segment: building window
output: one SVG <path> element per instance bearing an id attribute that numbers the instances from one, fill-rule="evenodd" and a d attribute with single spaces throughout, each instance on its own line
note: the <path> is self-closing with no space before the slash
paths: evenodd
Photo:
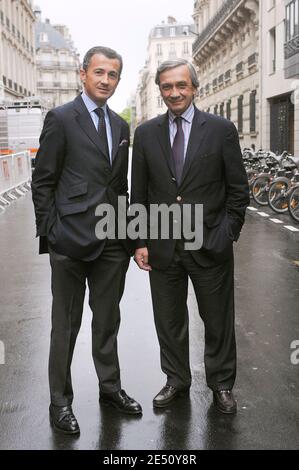
<path id="1" fill-rule="evenodd" d="M 48 42 L 48 37 L 47 33 L 41 32 L 43 33 L 40 33 L 39 37 L 39 41 L 42 42 Z"/>
<path id="2" fill-rule="evenodd" d="M 170 27 L 170 36 L 173 37 L 176 35 L 176 28 L 174 27 Z"/>
<path id="3" fill-rule="evenodd" d="M 231 70 L 229 70 L 225 72 L 225 79 L 224 77 L 226 83 L 228 81 L 231 79 Z"/>
<path id="4" fill-rule="evenodd" d="M 189 26 L 184 26 L 183 29 L 183 34 L 185 35 L 189 35 Z"/>
<path id="5" fill-rule="evenodd" d="M 223 117 L 224 117 L 224 103 L 221 103 L 220 106 L 220 116 Z"/>
<path id="6" fill-rule="evenodd" d="M 231 120 L 231 100 L 228 100 L 226 104 L 226 118 L 229 120 Z"/>
<path id="7" fill-rule="evenodd" d="M 169 53 L 169 57 L 171 58 L 175 58 L 176 56 L 176 54 L 175 43 L 171 43 L 170 46 Z"/>
<path id="8" fill-rule="evenodd" d="M 256 90 L 252 90 L 250 94 L 250 132 L 255 134 L 256 130 Z"/>
<path id="9" fill-rule="evenodd" d="M 162 37 L 162 28 L 157 28 L 156 31 L 156 37 Z"/>
<path id="10" fill-rule="evenodd" d="M 276 69 L 276 29 L 274 26 L 269 32 L 269 37 L 270 45 L 269 43 L 270 53 L 270 73 L 275 73 Z"/>
<path id="11" fill-rule="evenodd" d="M 240 95 L 238 99 L 238 131 L 241 135 L 243 132 L 243 95 Z"/>
<path id="12" fill-rule="evenodd" d="M 184 54 L 188 54 L 189 52 L 189 46 L 188 42 L 184 42 L 183 45 L 183 52 Z"/>
<path id="13" fill-rule="evenodd" d="M 162 54 L 162 46 L 159 42 L 159 44 L 157 44 L 157 49 L 155 50 L 157 50 L 156 54 L 159 56 L 163 55 Z"/>
<path id="14" fill-rule="evenodd" d="M 244 68 L 244 64 L 243 62 L 239 62 L 236 66 L 236 74 L 238 75 L 243 73 Z"/>
<path id="15" fill-rule="evenodd" d="M 158 104 L 158 108 L 162 108 L 163 106 L 163 100 L 161 96 L 158 96 L 157 101 Z"/>
<path id="16" fill-rule="evenodd" d="M 8 31 L 10 28 L 10 21 L 8 17 L 6 17 L 6 24 Z"/>
<path id="17" fill-rule="evenodd" d="M 299 35 L 299 0 L 292 0 L 286 7 L 286 42 L 287 42 Z"/>

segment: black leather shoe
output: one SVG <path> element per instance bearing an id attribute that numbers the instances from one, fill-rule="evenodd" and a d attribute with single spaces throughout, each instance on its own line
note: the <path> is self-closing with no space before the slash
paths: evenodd
<path id="1" fill-rule="evenodd" d="M 104 404 L 113 406 L 120 411 L 124 413 L 134 415 L 142 413 L 142 409 L 139 403 L 138 403 L 132 398 L 128 396 L 124 390 L 119 390 L 118 392 L 108 393 L 100 393 L 100 397 L 99 401 Z"/>
<path id="2" fill-rule="evenodd" d="M 220 390 L 218 391 L 214 391 L 213 393 L 214 403 L 217 409 L 221 412 L 225 414 L 232 414 L 236 413 L 237 409 L 237 404 L 232 391 L 228 390 Z"/>
<path id="3" fill-rule="evenodd" d="M 66 434 L 76 434 L 80 433 L 80 429 L 76 418 L 73 413 L 71 406 L 55 406 L 51 404 L 49 408 L 50 423 L 56 431 Z"/>
<path id="4" fill-rule="evenodd" d="M 154 397 L 153 402 L 153 406 L 158 408 L 162 408 L 166 406 L 171 403 L 171 402 L 177 398 L 187 394 L 189 392 L 189 388 L 185 389 L 178 389 L 170 385 L 167 385 L 162 388 L 162 390 Z"/>

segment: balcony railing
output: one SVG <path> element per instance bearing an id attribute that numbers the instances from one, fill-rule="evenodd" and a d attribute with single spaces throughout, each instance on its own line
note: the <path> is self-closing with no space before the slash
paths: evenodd
<path id="1" fill-rule="evenodd" d="M 63 82 L 38 81 L 37 83 L 37 87 L 40 88 L 59 89 L 76 89 L 78 88 L 78 84 L 74 82 L 71 83 L 67 82 Z"/>
<path id="2" fill-rule="evenodd" d="M 76 69 L 79 67 L 75 64 L 74 64 L 66 62 L 62 62 L 54 60 L 53 61 L 41 60 L 37 60 L 36 64 L 37 64 L 38 67 L 53 68 L 72 69 Z"/>
<path id="3" fill-rule="evenodd" d="M 206 42 L 218 29 L 229 15 L 235 10 L 237 6 L 243 2 L 243 0 L 226 0 L 223 5 L 220 9 L 199 35 L 195 42 L 194 42 L 192 46 L 193 54 L 195 54 L 198 49 L 200 49 L 204 42 Z"/>
<path id="4" fill-rule="evenodd" d="M 285 59 L 287 59 L 298 53 L 299 53 L 299 35 L 296 36 L 286 43 L 284 45 L 284 51 Z"/>

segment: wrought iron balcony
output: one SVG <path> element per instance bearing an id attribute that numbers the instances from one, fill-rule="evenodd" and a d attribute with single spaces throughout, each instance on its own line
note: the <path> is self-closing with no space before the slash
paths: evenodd
<path id="1" fill-rule="evenodd" d="M 244 0 L 226 0 L 223 5 L 216 14 L 211 20 L 200 34 L 192 46 L 193 56 L 202 46 L 219 28 L 229 16 L 238 6 L 238 5 L 243 3 Z"/>

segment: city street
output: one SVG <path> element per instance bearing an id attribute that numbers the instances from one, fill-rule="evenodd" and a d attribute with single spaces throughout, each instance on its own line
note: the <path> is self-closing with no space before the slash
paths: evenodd
<path id="1" fill-rule="evenodd" d="M 165 378 L 160 370 L 158 345 L 154 327 L 147 274 L 139 271 L 132 260 L 129 271 L 122 306 L 122 321 L 119 336 L 119 353 L 123 388 L 143 405 L 143 416 L 138 418 L 121 415 L 112 409 L 99 406 L 97 380 L 91 355 L 91 313 L 86 300 L 82 326 L 77 340 L 72 369 L 75 396 L 73 407 L 81 428 L 81 436 L 76 438 L 55 434 L 49 425 L 48 410 L 49 402 L 47 368 L 50 328 L 51 293 L 48 255 L 39 256 L 31 194 L 30 192 L 10 205 L 0 216 L 0 341 L 5 345 L 5 364 L 0 365 L 0 449 L 136 449 L 299 449 L 299 365 L 291 363 L 291 343 L 299 338 L 299 232 L 288 229 L 285 225 L 299 228 L 288 216 L 276 216 L 267 209 L 248 210 L 246 223 L 239 241 L 235 247 L 236 267 L 236 324 L 238 351 L 238 371 L 235 392 L 238 403 L 237 416 L 226 416 L 216 411 L 212 403 L 212 393 L 206 386 L 203 362 L 203 328 L 192 289 L 189 295 L 191 362 L 193 378 L 190 398 L 180 398 L 169 407 L 158 412 L 152 409 L 152 399 L 165 383 Z M 274 223 L 270 218 L 280 219 L 283 223 Z"/>

